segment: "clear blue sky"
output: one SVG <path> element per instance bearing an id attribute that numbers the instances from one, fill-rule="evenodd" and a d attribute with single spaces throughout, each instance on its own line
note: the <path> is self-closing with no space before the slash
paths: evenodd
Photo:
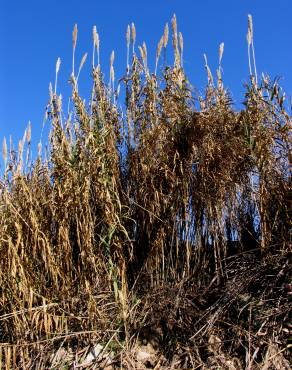
<path id="1" fill-rule="evenodd" d="M 225 85 L 230 88 L 237 105 L 242 101 L 242 87 L 248 76 L 247 50 L 246 46 L 247 14 L 252 14 L 254 23 L 256 56 L 258 71 L 269 73 L 272 77 L 283 76 L 282 82 L 288 96 L 292 96 L 292 20 L 292 0 L 149 0 L 145 1 L 121 0 L 13 0 L 0 0 L 1 7 L 0 16 L 0 142 L 2 147 L 3 137 L 12 134 L 16 142 L 22 135 L 29 119 L 32 123 L 32 141 L 37 143 L 40 136 L 45 107 L 48 101 L 48 86 L 50 81 L 54 81 L 55 62 L 59 56 L 61 61 L 59 92 L 66 96 L 71 67 L 72 29 L 76 22 L 79 29 L 77 51 L 77 65 L 86 50 L 91 56 L 92 44 L 92 28 L 95 24 L 101 39 L 101 57 L 107 73 L 111 50 L 115 50 L 115 66 L 117 78 L 124 72 L 126 56 L 125 35 L 127 23 L 134 22 L 136 26 L 138 43 L 146 42 L 153 66 L 156 47 L 158 41 L 163 32 L 164 25 L 176 12 L 179 29 L 183 32 L 185 48 L 184 57 L 186 70 L 193 85 L 202 88 L 206 80 L 203 58 L 203 53 L 207 53 L 210 66 L 215 69 L 217 65 L 219 44 L 223 41 L 225 45 L 223 64 Z M 81 74 L 83 98 L 89 97 L 90 77 L 89 59 Z"/>

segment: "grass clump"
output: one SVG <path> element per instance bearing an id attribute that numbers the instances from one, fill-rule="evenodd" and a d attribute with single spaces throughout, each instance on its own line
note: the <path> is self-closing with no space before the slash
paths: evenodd
<path id="1" fill-rule="evenodd" d="M 31 160 L 31 133 L 29 127 L 16 150 L 3 139 L 5 172 L 1 180 L 0 251 L 0 363 L 3 368 L 74 368 L 84 360 L 90 348 L 97 343 L 103 343 L 103 355 L 110 350 L 111 366 L 119 368 L 200 368 L 257 369 L 288 368 L 289 300 L 291 296 L 291 269 L 289 265 L 291 234 L 289 207 L 291 200 L 291 138 L 290 134 L 291 118 L 285 107 L 284 96 L 277 82 L 263 76 L 259 82 L 256 74 L 251 17 L 249 19 L 248 40 L 250 83 L 246 85 L 244 109 L 236 111 L 223 84 L 221 64 L 224 44 L 220 45 L 217 78 L 213 77 L 205 56 L 208 83 L 202 96 L 195 95 L 183 68 L 183 39 L 174 16 L 171 22 L 174 64 L 166 66 L 166 49 L 169 37 L 168 24 L 157 48 L 154 74 L 150 72 L 145 43 L 136 50 L 136 30 L 133 24 L 126 29 L 127 67 L 125 76 L 116 83 L 113 51 L 110 62 L 110 83 L 106 84 L 100 67 L 99 36 L 93 28 L 92 87 L 91 100 L 87 106 L 78 92 L 79 73 L 88 55 L 83 56 L 77 75 L 74 64 L 78 28 L 73 30 L 72 109 L 66 116 L 62 108 L 62 97 L 57 95 L 57 79 L 61 61 L 57 60 L 54 90 L 51 84 L 48 119 L 51 123 L 49 146 L 44 155 L 40 146 L 38 158 Z M 135 355 L 134 348 L 142 341 L 150 342 L 156 356 L 144 362 Z M 98 356 L 86 368 L 106 368 L 104 357 Z M 120 105 L 120 95 L 125 96 L 125 105 Z"/>

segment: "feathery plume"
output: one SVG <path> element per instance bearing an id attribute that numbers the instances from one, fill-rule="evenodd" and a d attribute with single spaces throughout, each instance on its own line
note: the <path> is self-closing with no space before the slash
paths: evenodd
<path id="1" fill-rule="evenodd" d="M 144 61 L 144 50 L 143 49 L 139 44 L 138 49 L 139 49 L 142 60 Z"/>
<path id="2" fill-rule="evenodd" d="M 114 50 L 111 52 L 110 61 L 110 84 L 112 81 L 112 88 L 114 91 L 114 81 L 115 77 L 113 64 L 114 64 L 115 53 Z"/>
<path id="3" fill-rule="evenodd" d="M 132 38 L 133 49 L 133 53 L 134 55 L 134 51 L 136 39 L 136 30 L 135 25 L 133 22 L 131 25 L 131 30 L 132 30 L 131 34 Z"/>
<path id="4" fill-rule="evenodd" d="M 72 35 L 73 47 L 72 64 L 72 73 L 74 76 L 74 69 L 75 65 L 74 67 L 75 61 L 75 52 L 77 40 L 77 36 L 78 32 L 77 24 L 75 24 L 74 27 Z"/>
<path id="5" fill-rule="evenodd" d="M 254 35 L 253 24 L 252 17 L 253 16 L 249 15 L 249 23 L 250 23 L 249 27 L 251 30 L 251 43 L 252 49 L 253 61 L 255 77 L 256 85 L 258 81 L 257 76 L 256 60 L 255 57 L 254 40 Z"/>
<path id="6" fill-rule="evenodd" d="M 53 91 L 52 84 L 50 81 L 49 86 L 49 93 L 50 99 L 52 102 L 53 98 Z"/>
<path id="7" fill-rule="evenodd" d="M 57 111 L 60 112 L 62 111 L 62 96 L 61 93 L 59 97 L 57 97 L 57 102 L 56 100 L 57 106 Z"/>
<path id="8" fill-rule="evenodd" d="M 115 55 L 114 50 L 111 52 L 110 61 L 110 65 L 112 66 L 114 62 Z"/>
<path id="9" fill-rule="evenodd" d="M 148 70 L 147 65 L 147 49 L 146 44 L 147 43 L 143 42 L 143 48 L 144 60 L 145 68 L 146 72 Z"/>
<path id="10" fill-rule="evenodd" d="M 74 67 L 75 61 L 75 52 L 77 40 L 78 28 L 76 23 L 74 26 L 74 27 L 72 35 L 73 47 L 72 64 L 72 73 L 74 76 L 74 69 L 75 65 Z"/>
<path id="11" fill-rule="evenodd" d="M 157 74 L 157 70 L 158 62 L 161 52 L 161 50 L 163 45 L 164 37 L 162 36 L 158 44 L 156 54 L 155 72 L 155 76 Z"/>
<path id="12" fill-rule="evenodd" d="M 127 75 L 129 72 L 129 49 L 130 45 L 131 29 L 129 24 L 127 27 L 126 35 L 127 49 Z"/>
<path id="13" fill-rule="evenodd" d="M 252 17 L 249 13 L 248 18 L 248 32 L 250 35 L 251 40 L 253 37 L 253 24 Z"/>
<path id="14" fill-rule="evenodd" d="M 39 142 L 37 147 L 38 149 L 38 157 L 41 157 L 42 148 L 42 144 L 43 143 Z"/>
<path id="15" fill-rule="evenodd" d="M 18 154 L 19 166 L 19 170 L 22 164 L 23 156 L 23 154 L 24 142 L 22 138 L 20 141 L 19 139 L 18 146 Z"/>
<path id="16" fill-rule="evenodd" d="M 180 58 L 178 46 L 178 41 L 177 28 L 177 24 L 176 15 L 174 14 L 171 22 L 172 24 L 172 28 L 173 36 L 172 41 L 173 39 L 173 44 L 175 56 L 175 66 L 178 67 L 179 67 L 180 63 Z"/>
<path id="17" fill-rule="evenodd" d="M 131 45 L 130 44 L 130 36 L 131 32 L 130 25 L 127 26 L 126 36 L 127 46 Z"/>
<path id="18" fill-rule="evenodd" d="M 94 26 L 93 29 L 93 37 L 94 43 L 96 48 L 99 49 L 99 41 L 100 43 L 99 39 L 99 36 L 97 32 L 96 26 Z"/>
<path id="19" fill-rule="evenodd" d="M 93 36 L 94 38 L 94 44 L 96 48 L 98 61 L 97 62 L 99 67 L 100 63 L 100 40 L 98 32 L 97 34 L 96 26 L 94 26 Z"/>
<path id="20" fill-rule="evenodd" d="M 3 142 L 2 150 L 3 158 L 5 165 L 6 168 L 7 156 L 7 146 L 6 137 L 4 137 Z"/>
<path id="21" fill-rule="evenodd" d="M 224 43 L 222 42 L 219 47 L 219 65 L 221 65 L 223 55 L 224 51 Z"/>
<path id="22" fill-rule="evenodd" d="M 255 56 L 254 44 L 253 37 L 254 32 L 253 28 L 253 24 L 252 15 L 249 14 L 248 17 L 248 30 L 247 34 L 248 52 L 248 57 L 250 74 L 251 76 L 253 75 L 252 71 L 251 62 L 250 48 L 252 48 L 252 54 L 254 71 L 256 84 L 257 84 L 257 72 Z"/>
<path id="23" fill-rule="evenodd" d="M 74 27 L 72 35 L 73 47 L 74 50 L 76 47 L 77 40 L 78 28 L 76 23 L 74 26 Z"/>
<path id="24" fill-rule="evenodd" d="M 180 31 L 179 34 L 179 42 L 181 57 L 181 65 L 183 65 L 183 48 L 184 46 L 182 33 Z"/>
<path id="25" fill-rule="evenodd" d="M 12 159 L 13 146 L 12 135 L 10 135 L 9 140 L 9 151 L 10 159 Z"/>
<path id="26" fill-rule="evenodd" d="M 27 129 L 25 129 L 22 140 L 23 144 L 24 147 L 25 143 L 27 135 Z"/>
<path id="27" fill-rule="evenodd" d="M 176 16 L 174 13 L 172 20 L 171 19 L 172 26 L 172 30 L 175 35 L 177 35 L 177 21 Z"/>
<path id="28" fill-rule="evenodd" d="M 85 53 L 82 58 L 79 68 L 77 78 L 76 80 L 78 81 L 79 76 L 82 68 L 86 61 L 88 53 Z"/>
<path id="29" fill-rule="evenodd" d="M 31 140 L 31 123 L 29 120 L 26 134 L 26 139 L 28 144 L 30 144 Z"/>
<path id="30" fill-rule="evenodd" d="M 181 53 L 183 50 L 183 37 L 181 32 L 179 32 L 179 42 Z"/>
<path id="31" fill-rule="evenodd" d="M 110 70 L 110 78 L 112 82 L 112 83 L 114 87 L 114 82 L 115 78 L 114 69 L 113 65 L 111 65 Z"/>
<path id="32" fill-rule="evenodd" d="M 219 47 L 219 66 L 216 72 L 217 76 L 217 85 L 219 90 L 222 90 L 223 86 L 222 77 L 222 69 L 221 64 L 224 51 L 224 43 L 222 42 Z"/>
<path id="33" fill-rule="evenodd" d="M 206 71 L 207 69 L 208 83 L 213 85 L 213 78 L 210 68 L 209 68 L 206 54 L 204 54 L 205 65 Z"/>
<path id="34" fill-rule="evenodd" d="M 56 73 L 58 73 L 60 68 L 61 60 L 62 59 L 58 58 L 56 64 Z"/>
<path id="35" fill-rule="evenodd" d="M 98 65 L 99 63 L 99 36 L 97 32 L 96 26 L 93 26 L 93 58 L 92 65 L 93 63 L 93 68 L 95 68 L 95 49 L 96 47 L 98 58 Z"/>
<path id="36" fill-rule="evenodd" d="M 122 85 L 118 84 L 116 95 L 119 96 L 120 92 L 121 86 Z"/>
<path id="37" fill-rule="evenodd" d="M 168 43 L 169 33 L 169 27 L 167 22 L 164 29 L 163 42 L 164 48 L 166 48 Z"/>
<path id="38" fill-rule="evenodd" d="M 57 83 L 58 73 L 60 68 L 61 60 L 62 59 L 58 58 L 56 64 L 56 68 L 55 83 L 55 87 L 54 92 L 56 95 Z"/>

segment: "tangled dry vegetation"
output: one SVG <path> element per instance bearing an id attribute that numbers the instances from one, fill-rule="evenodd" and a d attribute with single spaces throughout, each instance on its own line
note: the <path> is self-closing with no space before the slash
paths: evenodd
<path id="1" fill-rule="evenodd" d="M 166 65 L 166 50 L 169 36 L 167 24 L 157 49 L 155 73 L 151 73 L 148 66 L 146 45 L 135 47 L 136 33 L 134 24 L 127 29 L 127 69 L 124 77 L 116 82 L 114 71 L 114 52 L 110 60 L 110 84 L 105 83 L 99 62 L 99 38 L 95 27 L 92 66 L 93 84 L 91 101 L 87 106 L 78 93 L 78 78 L 86 57 L 82 59 L 78 74 L 74 70 L 74 59 L 77 37 L 77 26 L 73 32 L 73 58 L 71 112 L 67 117 L 62 108 L 62 99 L 56 92 L 60 60 L 57 61 L 55 86 L 50 86 L 50 100 L 46 116 L 51 123 L 50 144 L 48 151 L 39 150 L 39 156 L 32 161 L 30 126 L 15 151 L 12 144 L 3 143 L 5 171 L 1 181 L 0 213 L 0 367 L 4 369 L 144 369 L 289 369 L 289 353 L 291 336 L 290 307 L 292 290 L 290 261 L 291 225 L 289 210 L 291 203 L 291 176 L 288 169 L 291 156 L 291 116 L 285 107 L 284 96 L 277 82 L 265 76 L 258 82 L 255 67 L 251 16 L 247 36 L 251 78 L 246 87 L 244 109 L 236 111 L 223 84 L 221 63 L 224 44 L 220 46 L 218 71 L 214 79 L 206 59 L 208 82 L 203 95 L 194 95 L 183 68 L 183 40 L 174 16 L 171 23 L 174 64 Z M 125 104 L 121 106 L 119 95 L 125 97 Z"/>

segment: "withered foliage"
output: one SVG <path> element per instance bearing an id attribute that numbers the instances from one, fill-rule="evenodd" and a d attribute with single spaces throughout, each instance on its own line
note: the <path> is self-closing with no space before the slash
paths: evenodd
<path id="1" fill-rule="evenodd" d="M 252 74 L 246 88 L 243 110 L 236 110 L 222 80 L 221 62 L 224 44 L 220 44 L 220 56 L 216 82 L 206 61 L 208 81 L 204 94 L 195 95 L 182 66 L 182 35 L 179 44 L 175 17 L 172 22 L 174 57 L 174 66 L 165 66 L 168 25 L 159 43 L 156 55 L 156 74 L 150 73 L 145 44 L 135 50 L 136 33 L 135 26 L 127 27 L 127 73 L 117 84 L 114 72 L 114 52 L 111 58 L 110 83 L 106 85 L 99 63 L 99 38 L 95 27 L 92 66 L 93 87 L 90 102 L 87 106 L 78 92 L 78 78 L 86 57 L 82 59 L 78 74 L 71 76 L 72 92 L 71 111 L 68 117 L 62 108 L 62 99 L 57 94 L 57 78 L 61 61 L 57 61 L 55 89 L 50 88 L 50 98 L 47 113 L 51 128 L 47 152 L 39 146 L 39 156 L 32 161 L 30 127 L 16 149 L 4 140 L 3 149 L 5 171 L 1 180 L 0 207 L 0 367 L 4 369 L 60 369 L 67 364 L 72 370 L 93 343 L 103 343 L 115 356 L 110 366 L 127 369 L 144 367 L 135 358 L 132 349 L 137 338 L 157 339 L 157 368 L 232 369 L 288 368 L 288 338 L 291 333 L 289 302 L 292 294 L 290 257 L 291 241 L 291 117 L 278 82 L 264 76 L 260 82 Z M 98 359 L 86 368 L 103 368 Z M 75 25 L 73 37 L 75 51 L 78 30 Z M 158 64 L 163 42 L 164 62 Z M 94 65 L 97 51 L 99 64 Z M 119 94 L 126 100 L 122 106 Z"/>

